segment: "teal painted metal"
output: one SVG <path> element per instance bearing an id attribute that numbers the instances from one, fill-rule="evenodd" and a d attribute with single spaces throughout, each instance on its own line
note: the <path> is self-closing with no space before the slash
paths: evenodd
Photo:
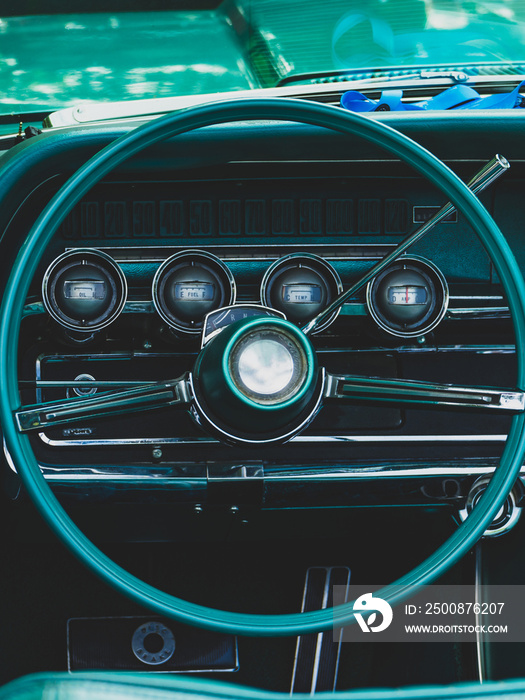
<path id="1" fill-rule="evenodd" d="M 247 89 L 256 86 L 231 28 L 221 11 L 194 11 L 146 12 L 24 16 L 0 19 L 1 42 L 0 47 L 0 113 L 47 111 L 88 102 L 110 102 Z"/>
<path id="2" fill-rule="evenodd" d="M 221 422 L 227 426 L 253 434 L 267 433 L 282 429 L 294 422 L 302 411 L 306 409 L 313 397 L 317 381 L 317 360 L 310 342 L 291 322 L 276 318 L 262 317 L 238 321 L 230 325 L 206 345 L 197 359 L 194 369 L 194 375 L 200 386 L 209 407 L 213 409 L 214 416 L 220 416 Z M 280 403 L 263 405 L 254 401 L 240 391 L 232 380 L 229 368 L 229 362 L 232 351 L 237 343 L 244 337 L 260 328 L 272 328 L 293 336 L 302 349 L 306 360 L 307 371 L 299 391 L 289 399 Z"/>
<path id="3" fill-rule="evenodd" d="M 100 700 L 123 700 L 129 698 L 155 700 L 255 700 L 289 700 L 291 694 L 265 690 L 213 680 L 162 674 L 119 672 L 85 672 L 63 673 L 37 673 L 17 679 L 0 688 L 0 700 L 40 700 L 44 698 L 59 698 L 63 700 L 77 700 L 89 698 Z M 450 685 L 389 688 L 358 689 L 316 693 L 315 697 L 321 700 L 397 700 L 500 700 L 516 700 L 525 696 L 525 680 L 516 679 L 507 681 L 465 683 Z M 293 696 L 299 700 L 307 700 L 313 697 L 309 694 L 298 693 Z"/>
<path id="4" fill-rule="evenodd" d="M 0 17 L 0 79 L 1 113 L 45 112 L 88 102 L 126 101 L 184 95 L 207 94 L 275 85 L 283 78 L 341 70 L 358 71 L 356 77 L 381 76 L 386 68 L 431 67 L 447 64 L 460 68 L 463 64 L 488 62 L 503 65 L 509 61 L 522 61 L 524 53 L 524 12 L 519 0 L 504 2 L 499 12 L 498 3 L 472 2 L 460 9 L 445 9 L 416 0 L 392 3 L 378 2 L 364 4 L 347 0 L 324 1 L 321 11 L 317 0 L 239 0 L 241 11 L 232 11 L 228 2 L 216 10 L 119 12 Z M 503 72 L 518 73 L 519 68 L 503 68 Z"/>
<path id="5" fill-rule="evenodd" d="M 285 78 L 296 75 L 309 75 L 338 70 L 350 70 L 358 78 L 384 75 L 384 68 L 399 68 L 397 75 L 420 73 L 411 66 L 430 70 L 449 66 L 459 71 L 463 65 L 473 64 L 472 76 L 477 74 L 477 66 L 484 63 L 504 65 L 508 61 L 522 62 L 525 54 L 524 9 L 521 0 L 491 3 L 490 8 L 481 0 L 449 6 L 412 0 L 398 0 L 394 2 L 347 0 L 327 0 L 320 6 L 318 0 L 245 0 L 243 4 L 250 21 L 260 45 L 252 60 L 263 85 L 275 85 L 276 77 Z M 518 67 L 503 69 L 503 73 L 520 73 Z"/>
<path id="6" fill-rule="evenodd" d="M 5 290 L 0 316 L 0 417 L 7 446 L 31 498 L 56 535 L 93 571 L 116 589 L 140 604 L 160 614 L 195 626 L 253 636 L 279 636 L 303 634 L 349 624 L 354 621 L 353 604 L 349 603 L 330 610 L 288 615 L 249 615 L 212 609 L 175 598 L 141 581 L 118 566 L 92 544 L 71 520 L 56 499 L 41 473 L 27 437 L 17 432 L 12 415 L 20 403 L 16 365 L 19 327 L 26 295 L 40 258 L 62 219 L 90 188 L 95 183 L 119 164 L 147 146 L 169 137 L 212 124 L 260 119 L 304 122 L 332 129 L 343 134 L 358 135 L 400 157 L 436 184 L 455 205 L 473 227 L 490 255 L 504 287 L 513 318 L 517 353 L 517 388 L 525 388 L 525 282 L 503 236 L 482 205 L 454 173 L 425 149 L 396 131 L 371 119 L 319 104 L 294 100 L 262 100 L 239 100 L 205 105 L 171 114 L 152 121 L 121 137 L 94 156 L 69 179 L 41 214 L 19 252 Z M 525 414 L 520 414 L 513 419 L 500 464 L 485 493 L 469 517 L 435 553 L 412 571 L 377 593 L 394 604 L 407 599 L 417 586 L 430 583 L 441 575 L 473 546 L 493 519 L 516 479 L 522 464 L 525 447 Z"/>

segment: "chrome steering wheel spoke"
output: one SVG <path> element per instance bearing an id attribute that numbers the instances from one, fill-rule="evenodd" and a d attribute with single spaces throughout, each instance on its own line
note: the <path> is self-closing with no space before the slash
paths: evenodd
<path id="1" fill-rule="evenodd" d="M 175 380 L 152 383 L 145 383 L 141 386 L 116 392 L 105 392 L 96 396 L 72 398 L 58 401 L 25 406 L 14 412 L 16 422 L 19 432 L 26 432 L 48 428 L 79 420 L 95 419 L 172 406 L 184 407 L 190 402 L 189 375 L 186 374 Z"/>
<path id="2" fill-rule="evenodd" d="M 412 380 L 375 378 L 356 376 L 341 376 L 328 374 L 326 378 L 324 398 L 357 403 L 368 402 L 380 405 L 393 403 L 403 406 L 414 406 L 438 409 L 455 409 L 490 411 L 499 411 L 512 414 L 521 413 L 525 410 L 525 394 L 517 390 L 479 387 L 471 387 L 425 382 Z"/>

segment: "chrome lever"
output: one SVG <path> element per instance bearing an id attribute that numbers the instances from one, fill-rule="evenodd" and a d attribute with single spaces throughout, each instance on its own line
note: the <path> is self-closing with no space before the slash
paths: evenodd
<path id="1" fill-rule="evenodd" d="M 402 255 L 408 248 L 419 240 L 446 217 L 450 215 L 457 208 L 449 201 L 430 219 L 417 230 L 404 239 L 393 251 L 385 256 L 346 291 L 341 294 L 314 318 L 302 327 L 304 334 L 308 336 L 358 291 L 389 265 Z M 509 163 L 502 155 L 496 155 L 471 179 L 467 186 L 476 195 L 485 189 L 501 175 L 511 167 Z"/>

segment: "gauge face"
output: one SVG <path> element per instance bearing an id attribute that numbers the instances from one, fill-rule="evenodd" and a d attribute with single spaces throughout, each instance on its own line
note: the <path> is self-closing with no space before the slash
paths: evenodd
<path id="1" fill-rule="evenodd" d="M 107 286 L 104 280 L 82 279 L 77 280 L 68 280 L 64 281 L 63 294 L 65 299 L 83 299 L 89 302 L 106 299 L 107 293 Z"/>
<path id="2" fill-rule="evenodd" d="M 448 303 L 448 288 L 445 279 L 440 271 L 427 260 L 415 258 L 404 258 L 392 264 L 369 283 L 367 290 L 367 304 L 370 314 L 380 328 L 393 335 L 400 337 L 413 337 L 422 335 L 436 327 L 445 314 Z"/>
<path id="3" fill-rule="evenodd" d="M 175 283 L 174 298 L 178 301 L 204 301 L 206 302 L 213 301 L 215 297 L 215 289 L 214 285 L 206 282 L 186 281 L 186 282 Z"/>
<path id="4" fill-rule="evenodd" d="M 72 330 L 90 332 L 104 328 L 114 321 L 123 309 L 127 294 L 126 280 L 120 268 L 111 257 L 99 251 L 81 249 L 66 252 L 51 263 L 44 276 L 42 287 L 43 300 L 47 311 L 60 325 Z"/>
<path id="5" fill-rule="evenodd" d="M 279 259 L 269 267 L 264 276 L 261 286 L 261 303 L 285 314 L 286 318 L 299 325 L 304 325 L 327 307 L 342 290 L 342 285 L 338 275 L 334 268 L 322 258 L 311 254 L 292 254 Z M 320 332 L 329 326 L 339 314 L 337 310 L 316 332 Z"/>
<path id="6" fill-rule="evenodd" d="M 388 303 L 394 305 L 412 306 L 413 305 L 426 305 L 428 298 L 427 290 L 424 286 L 406 285 L 404 286 L 390 286 L 387 290 L 387 295 Z"/>
<path id="7" fill-rule="evenodd" d="M 319 304 L 322 300 L 322 290 L 320 285 L 312 284 L 294 284 L 286 285 L 286 284 L 282 286 L 282 296 L 283 302 L 293 304 Z"/>
<path id="8" fill-rule="evenodd" d="M 204 317 L 209 313 L 219 308 L 233 303 L 235 296 L 235 285 L 233 277 L 228 267 L 214 255 L 201 251 L 190 251 L 175 254 L 164 262 L 159 268 L 154 278 L 152 291 L 155 308 L 163 320 L 172 328 L 185 333 L 196 334 L 201 332 Z"/>

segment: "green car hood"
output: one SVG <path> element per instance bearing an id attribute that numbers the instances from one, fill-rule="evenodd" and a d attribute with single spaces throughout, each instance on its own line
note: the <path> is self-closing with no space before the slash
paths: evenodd
<path id="1" fill-rule="evenodd" d="M 23 16 L 0 19 L 0 114 L 46 111 L 84 102 L 128 100 L 247 89 L 255 86 L 234 33 L 223 14 L 217 11 L 196 11 L 148 12 Z"/>
<path id="2" fill-rule="evenodd" d="M 443 9 L 420 0 L 393 2 L 349 0 L 331 0 L 320 4 L 318 0 L 223 0 L 215 10 L 202 9 L 140 12 L 118 12 L 36 15 L 0 18 L 0 115 L 48 112 L 85 103 L 113 102 L 225 92 L 272 86 L 291 79 L 323 82 L 323 72 L 351 70 L 354 78 L 380 75 L 384 69 L 413 67 L 417 69 L 448 66 L 479 66 L 519 62 L 511 72 L 523 72 L 522 59 L 525 54 L 525 11 L 518 1 L 508 6 L 501 0 L 488 5 L 480 0 L 473 0 L 464 7 Z"/>

